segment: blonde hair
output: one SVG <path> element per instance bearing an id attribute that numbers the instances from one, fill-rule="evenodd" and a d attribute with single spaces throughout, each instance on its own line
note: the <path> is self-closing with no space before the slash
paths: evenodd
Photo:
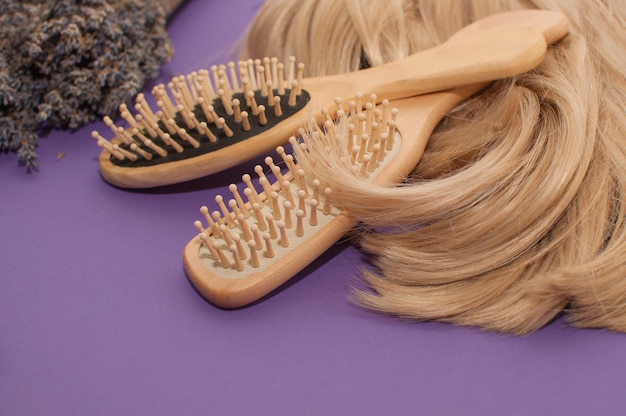
<path id="1" fill-rule="evenodd" d="M 439 125 L 414 172 L 403 186 L 393 188 L 373 187 L 355 179 L 338 163 L 316 167 L 316 176 L 331 186 L 338 204 L 349 211 L 364 224 L 358 231 L 362 248 L 375 256 L 376 272 L 364 271 L 364 278 L 373 291 L 357 290 L 356 301 L 370 308 L 410 319 L 442 321 L 520 334 L 531 332 L 545 325 L 564 311 L 572 325 L 626 331 L 626 143 L 626 3 L 606 0 L 550 1 L 404 1 L 344 0 L 304 1 L 268 0 L 251 26 L 242 52 L 244 56 L 298 56 L 311 76 L 358 70 L 364 56 L 370 65 L 379 65 L 440 43 L 463 26 L 488 14 L 520 8 L 540 8 L 563 11 L 571 19 L 570 34 L 550 50 L 543 64 L 533 72 L 497 82 L 485 91 L 460 105 Z"/>

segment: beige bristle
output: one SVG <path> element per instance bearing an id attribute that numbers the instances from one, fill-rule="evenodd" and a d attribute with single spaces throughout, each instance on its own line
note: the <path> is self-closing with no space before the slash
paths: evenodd
<path id="1" fill-rule="evenodd" d="M 312 226 L 316 226 L 318 223 L 317 212 L 317 208 L 319 204 L 317 200 L 312 198 L 309 202 L 310 209 L 309 216 L 309 225 Z"/>
<path id="2" fill-rule="evenodd" d="M 248 131 L 252 128 L 251 127 L 248 116 L 248 112 L 244 111 L 241 112 L 242 118 L 242 127 L 244 131 Z"/>
<path id="3" fill-rule="evenodd" d="M 215 202 L 217 203 L 219 207 L 222 212 L 223 218 L 225 219 L 226 223 L 229 228 L 234 228 L 235 226 L 234 221 L 233 221 L 229 211 L 224 202 L 222 195 L 217 195 L 215 198 Z"/>
<path id="4" fill-rule="evenodd" d="M 300 189 L 297 193 L 299 202 L 298 205 L 298 210 L 302 211 L 302 212 L 306 213 L 306 192 L 302 189 Z"/>
<path id="5" fill-rule="evenodd" d="M 99 146 L 106 150 L 120 160 L 124 160 L 125 158 L 121 153 L 113 151 L 113 145 L 96 131 L 92 131 L 91 136 L 95 139 L 96 139 L 98 146 Z"/>
<path id="6" fill-rule="evenodd" d="M 228 205 L 230 208 L 232 213 L 237 217 L 241 212 L 235 199 L 231 199 L 228 201 Z"/>
<path id="7" fill-rule="evenodd" d="M 204 228 L 202 224 L 199 220 L 195 220 L 197 221 L 194 221 L 194 226 L 198 231 L 201 234 L 206 234 L 206 230 Z"/>
<path id="8" fill-rule="evenodd" d="M 283 95 L 285 94 L 284 73 L 284 66 L 282 63 L 278 63 L 277 66 L 277 90 L 279 95 Z"/>
<path id="9" fill-rule="evenodd" d="M 245 250 L 244 249 L 242 240 L 241 235 L 237 234 L 232 236 L 235 243 L 235 245 L 240 257 L 243 261 L 247 259 L 247 255 Z"/>
<path id="10" fill-rule="evenodd" d="M 136 99 L 136 108 L 148 121 L 152 122 L 156 120 L 156 118 L 143 93 L 139 93 Z"/>
<path id="11" fill-rule="evenodd" d="M 255 165 L 253 169 L 259 178 L 264 178 L 265 176 L 265 174 L 262 166 L 260 165 Z"/>
<path id="12" fill-rule="evenodd" d="M 214 106 L 212 105 L 207 105 L 208 113 L 209 111 L 210 117 L 212 122 L 217 125 L 217 123 L 220 117 L 219 116 L 216 112 Z"/>
<path id="13" fill-rule="evenodd" d="M 356 137 L 360 137 L 365 133 L 364 126 L 366 119 L 366 115 L 362 112 L 357 114 L 356 127 Z"/>
<path id="14" fill-rule="evenodd" d="M 333 145 L 335 144 L 335 126 L 333 122 L 328 120 L 324 122 L 324 130 L 325 132 L 328 136 L 328 142 Z"/>
<path id="15" fill-rule="evenodd" d="M 170 118 L 164 123 L 169 133 L 169 135 L 173 135 L 177 134 L 177 132 L 181 127 L 177 125 L 176 121 L 172 118 Z"/>
<path id="16" fill-rule="evenodd" d="M 178 110 L 178 114 L 180 114 L 185 122 L 185 124 L 189 130 L 193 129 L 195 127 L 193 123 L 189 117 L 189 114 L 192 112 L 184 106 L 182 104 L 175 108 Z"/>
<path id="17" fill-rule="evenodd" d="M 164 143 L 174 148 L 174 150 L 178 153 L 182 153 L 183 149 L 183 147 L 174 140 L 172 139 L 168 133 L 166 133 L 163 138 Z"/>
<path id="18" fill-rule="evenodd" d="M 370 98 L 370 102 L 372 106 L 372 109 L 375 109 L 376 107 L 377 99 L 377 95 L 375 93 L 371 93 L 369 97 Z"/>
<path id="19" fill-rule="evenodd" d="M 289 96 L 288 104 L 289 106 L 294 107 L 296 104 L 297 93 L 298 83 L 297 81 L 292 81 L 290 85 L 291 85 L 291 88 Z"/>
<path id="20" fill-rule="evenodd" d="M 257 251 L 257 243 L 253 240 L 249 240 L 248 243 L 250 255 L 250 263 L 253 268 L 257 268 L 260 266 L 260 262 Z"/>
<path id="21" fill-rule="evenodd" d="M 237 123 L 243 122 L 242 121 L 242 117 L 241 113 L 240 100 L 238 99 L 234 99 L 232 103 L 233 104 L 234 118 Z"/>
<path id="22" fill-rule="evenodd" d="M 360 136 L 360 140 L 359 151 L 357 155 L 356 159 L 359 163 L 363 163 L 363 159 L 367 152 L 367 145 L 369 141 L 369 137 L 370 136 L 365 133 L 364 133 Z"/>
<path id="23" fill-rule="evenodd" d="M 266 84 L 268 93 L 267 98 L 268 96 L 267 101 L 268 106 L 270 106 L 274 105 L 274 97 L 275 97 L 273 93 L 273 82 L 271 81 L 267 81 Z"/>
<path id="24" fill-rule="evenodd" d="M 234 114 L 234 110 L 232 106 L 232 104 L 229 97 L 227 96 L 226 95 L 223 89 L 219 89 L 218 92 L 218 96 L 220 99 L 224 107 L 225 111 L 228 115 L 232 115 Z"/>
<path id="25" fill-rule="evenodd" d="M 291 214 L 292 204 L 290 201 L 286 200 L 283 203 L 284 211 L 283 216 L 283 220 L 287 228 L 292 228 L 293 224 Z"/>
<path id="26" fill-rule="evenodd" d="M 250 85 L 251 88 L 255 90 L 257 89 L 256 80 L 256 76 L 254 68 L 254 62 L 252 59 L 248 59 L 246 63 L 247 63 L 248 78 Z"/>
<path id="27" fill-rule="evenodd" d="M 254 203 L 255 202 L 260 203 L 261 201 L 260 197 L 257 192 L 256 189 L 252 183 L 251 175 L 247 174 L 243 174 L 245 175 L 242 175 L 242 180 L 246 185 L 247 189 L 250 191 Z M 247 196 L 249 201 L 251 201 L 250 196 L 244 190 L 244 194 Z"/>
<path id="28" fill-rule="evenodd" d="M 392 118 L 388 123 L 389 128 L 388 137 L 386 144 L 386 148 L 385 149 L 389 151 L 392 150 L 394 142 L 394 138 L 396 126 L 396 122 Z"/>
<path id="29" fill-rule="evenodd" d="M 271 70 L 270 61 L 271 61 L 269 57 L 265 57 L 262 59 L 263 65 L 263 67 L 265 71 L 266 76 L 266 80 L 271 80 L 272 73 Z"/>
<path id="30" fill-rule="evenodd" d="M 113 144 L 112 148 L 114 152 L 118 152 L 122 154 L 126 158 L 132 161 L 136 161 L 138 158 L 136 155 L 131 152 L 127 151 L 119 146 L 118 144 Z"/>
<path id="31" fill-rule="evenodd" d="M 247 101 L 248 101 L 247 105 L 249 106 L 251 110 L 251 114 L 255 116 L 258 115 L 258 105 L 256 101 L 254 91 L 248 91 L 246 94 Z"/>
<path id="32" fill-rule="evenodd" d="M 296 169 L 293 156 L 289 154 L 287 154 L 282 146 L 278 146 L 276 150 L 277 152 L 281 157 L 287 166 L 289 171 L 293 176 L 295 173 Z M 295 137 L 292 136 L 292 137 L 295 141 Z"/>
<path id="33" fill-rule="evenodd" d="M 226 269 L 230 267 L 232 265 L 231 264 L 227 257 L 222 249 L 221 244 L 220 244 L 216 241 L 214 241 L 213 246 L 218 255 L 219 261 L 222 267 Z"/>
<path id="34" fill-rule="evenodd" d="M 134 143 L 132 144 L 131 144 L 130 148 L 132 151 L 137 153 L 147 160 L 151 160 L 153 156 L 149 153 L 137 146 L 138 145 Z"/>
<path id="35" fill-rule="evenodd" d="M 267 177 L 264 176 L 259 178 L 259 183 L 262 187 L 266 198 L 269 198 L 269 196 L 273 191 L 273 189 Z"/>
<path id="36" fill-rule="evenodd" d="M 253 237 L 247 220 L 246 222 L 246 219 L 243 214 L 239 214 L 237 218 L 238 222 L 243 234 L 245 240 L 250 241 Z"/>
<path id="37" fill-rule="evenodd" d="M 261 250 L 263 246 L 263 242 L 262 238 L 260 234 L 260 230 L 257 224 L 253 224 L 249 227 L 252 233 L 254 241 L 256 245 L 257 250 Z"/>
<path id="38" fill-rule="evenodd" d="M 362 104 L 362 93 L 358 92 L 355 95 L 356 100 L 355 102 L 355 106 L 357 114 L 361 113 L 363 109 Z"/>
<path id="39" fill-rule="evenodd" d="M 219 78 L 218 69 L 217 65 L 212 65 L 210 68 L 211 73 L 212 77 L 212 81 L 214 86 L 218 86 L 219 84 Z"/>
<path id="40" fill-rule="evenodd" d="M 263 97 L 267 97 L 268 95 L 268 88 L 267 84 L 265 68 L 263 66 L 259 66 L 257 70 L 258 74 L 258 80 L 259 84 L 261 87 L 261 96 Z"/>
<path id="41" fill-rule="evenodd" d="M 312 199 L 319 200 L 319 194 L 320 182 L 318 179 L 314 179 L 312 182 L 312 187 L 313 191 L 312 195 Z"/>
<path id="42" fill-rule="evenodd" d="M 272 258 L 276 255 L 275 254 L 271 241 L 271 237 L 269 233 L 263 233 L 263 238 L 265 242 L 266 251 L 264 252 L 265 257 Z"/>
<path id="43" fill-rule="evenodd" d="M 304 169 L 299 168 L 296 172 L 296 178 L 298 186 L 305 196 L 308 196 L 308 190 L 305 183 L 305 177 L 306 173 L 305 173 Z"/>
<path id="44" fill-rule="evenodd" d="M 272 214 L 273 218 L 277 220 L 281 218 L 280 206 L 279 205 L 278 199 L 279 197 L 278 192 L 271 192 L 269 196 L 270 201 L 271 205 Z"/>
<path id="45" fill-rule="evenodd" d="M 363 156 L 361 165 L 359 171 L 358 175 L 362 177 L 365 177 L 367 174 L 367 166 L 371 158 L 372 157 L 368 154 L 367 154 Z"/>
<path id="46" fill-rule="evenodd" d="M 386 149 L 388 137 L 387 133 L 383 133 L 380 137 L 380 149 L 381 149 L 378 153 L 377 160 L 378 162 L 382 162 L 384 160 L 385 154 L 384 150 Z"/>
<path id="47" fill-rule="evenodd" d="M 237 249 L 236 245 L 232 244 L 234 245 L 229 246 L 229 249 L 233 257 L 234 263 L 235 263 L 235 267 L 237 271 L 242 271 L 244 270 L 244 266 L 240 255 L 238 250 Z"/>
<path id="48" fill-rule="evenodd" d="M 260 199 L 256 193 L 256 191 L 249 188 L 245 188 L 243 192 L 244 192 L 244 194 L 251 203 L 258 203 L 259 199 Z"/>
<path id="49" fill-rule="evenodd" d="M 264 97 L 267 93 L 263 94 L 263 89 L 265 85 L 265 82 L 264 69 L 261 65 L 261 61 L 259 59 L 255 60 L 255 70 L 257 89 L 261 90 Z"/>
<path id="50" fill-rule="evenodd" d="M 278 60 L 276 57 L 272 57 L 270 60 L 271 64 L 271 68 L 272 78 L 273 83 L 277 85 L 278 81 L 278 72 L 277 68 L 278 64 Z"/>
<path id="51" fill-rule="evenodd" d="M 297 210 L 296 213 L 296 219 L 297 217 L 296 224 L 296 231 L 295 233 L 297 237 L 302 237 L 304 234 L 304 227 L 303 220 L 305 216 L 305 212 L 301 210 Z"/>
<path id="52" fill-rule="evenodd" d="M 164 157 L 168 154 L 166 150 L 155 144 L 150 139 L 146 139 L 148 140 L 144 141 L 144 145 L 154 151 L 162 157 Z"/>
<path id="53" fill-rule="evenodd" d="M 198 101 L 205 117 L 207 121 L 212 122 L 214 121 L 213 116 L 209 108 L 209 104 L 207 104 L 211 101 L 206 100 L 202 97 L 200 97 Z"/>
<path id="54" fill-rule="evenodd" d="M 372 173 L 373 172 L 374 172 L 377 166 L 379 155 L 381 153 L 381 143 L 376 143 L 378 144 L 374 145 L 372 150 L 370 162 L 368 166 L 368 172 Z"/>
<path id="55" fill-rule="evenodd" d="M 129 110 L 128 109 L 127 104 L 123 103 L 119 105 L 118 110 L 122 118 L 128 123 L 130 127 L 136 127 L 136 123 Z"/>
<path id="56" fill-rule="evenodd" d="M 259 116 L 259 123 L 262 127 L 263 126 L 267 124 L 267 118 L 265 112 L 265 107 L 264 105 L 260 105 L 258 106 Z"/>
<path id="57" fill-rule="evenodd" d="M 152 123 L 152 128 L 160 139 L 163 140 L 163 135 L 166 133 L 160 128 L 158 123 Z M 133 133 L 133 136 L 137 136 L 138 137 L 144 142 L 149 138 L 144 134 L 137 128 L 134 128 L 130 131 L 133 132 L 137 131 L 137 135 Z"/>
<path id="58" fill-rule="evenodd" d="M 228 226 L 224 225 L 226 224 L 220 224 L 219 228 L 222 234 L 222 237 L 228 246 L 234 244 L 233 236 L 229 230 Z"/>
<path id="59" fill-rule="evenodd" d="M 280 183 L 283 194 L 287 200 L 293 206 L 295 205 L 292 191 L 291 190 L 291 183 L 290 181 L 285 179 Z"/>
<path id="60" fill-rule="evenodd" d="M 290 86 L 295 79 L 295 63 L 296 59 L 293 55 L 288 58 L 288 82 Z"/>
<path id="61" fill-rule="evenodd" d="M 237 79 L 237 75 L 235 69 L 235 64 L 234 62 L 230 62 L 227 64 L 229 71 L 232 84 L 232 87 L 234 91 L 238 91 L 239 89 L 239 85 Z"/>
<path id="62" fill-rule="evenodd" d="M 213 211 L 211 215 L 218 228 L 218 230 L 221 225 L 224 225 L 224 221 L 219 211 Z"/>
<path id="63" fill-rule="evenodd" d="M 274 239 L 278 236 L 276 228 L 274 223 L 274 219 L 272 215 L 268 213 L 265 217 L 265 218 L 267 225 L 268 232 L 271 238 Z"/>
<path id="64" fill-rule="evenodd" d="M 217 121 L 218 121 L 218 128 L 222 129 L 226 135 L 228 137 L 232 137 L 234 134 L 226 122 L 224 118 L 220 117 Z"/>
<path id="65" fill-rule="evenodd" d="M 372 122 L 371 127 L 370 140 L 368 143 L 368 152 L 372 152 L 375 145 L 379 142 L 380 138 L 380 133 L 379 124 L 376 122 Z"/>
<path id="66" fill-rule="evenodd" d="M 208 249 L 212 259 L 215 261 L 219 261 L 219 256 L 212 243 L 208 235 L 202 232 L 199 235 L 199 237 L 203 243 L 206 248 Z"/>
<path id="67" fill-rule="evenodd" d="M 203 122 L 202 121 L 201 126 L 203 130 L 203 133 L 208 139 L 210 143 L 214 143 L 217 141 L 217 137 L 214 135 L 205 122 Z"/>
<path id="68" fill-rule="evenodd" d="M 217 72 L 220 78 L 219 83 L 219 89 L 223 90 L 223 93 L 227 100 L 231 101 L 233 92 L 232 88 L 225 69 L 221 69 Z"/>
<path id="69" fill-rule="evenodd" d="M 257 222 L 259 230 L 264 231 L 268 230 L 267 229 L 267 225 L 263 214 L 261 210 L 261 205 L 257 203 L 253 203 L 252 206 L 253 212 Z"/>
<path id="70" fill-rule="evenodd" d="M 239 192 L 236 184 L 231 184 L 230 186 L 229 184 L 229 189 L 236 201 L 238 205 L 239 210 L 241 211 L 245 218 L 248 218 L 250 215 L 249 211 L 246 206 Z"/>
<path id="71" fill-rule="evenodd" d="M 209 71 L 205 69 L 201 69 L 203 70 L 198 71 L 199 76 L 198 80 L 200 84 L 203 88 L 204 93 L 203 95 L 208 101 L 212 100 L 214 96 L 214 92 L 211 81 L 209 77 Z"/>
<path id="72" fill-rule="evenodd" d="M 304 71 L 304 67 L 305 67 L 303 63 L 299 63 L 297 67 L 298 69 L 296 81 L 297 81 L 297 93 L 298 97 L 301 94 L 302 90 L 302 83 Z"/>
<path id="73" fill-rule="evenodd" d="M 325 197 L 323 206 L 322 211 L 324 215 L 329 215 L 331 211 L 330 198 L 330 194 L 331 196 L 332 192 L 331 188 L 325 188 L 324 191 L 324 195 Z"/>
<path id="74" fill-rule="evenodd" d="M 277 226 L 279 230 L 279 234 L 280 238 L 279 241 L 279 245 L 282 247 L 288 247 L 289 245 L 289 241 L 286 230 L 286 225 L 284 221 L 277 221 Z"/>
<path id="75" fill-rule="evenodd" d="M 181 137 L 186 141 L 192 145 L 192 147 L 197 148 L 200 146 L 200 143 L 196 140 L 184 129 L 179 129 L 178 134 Z"/>
<path id="76" fill-rule="evenodd" d="M 274 102 L 274 113 L 275 117 L 281 117 L 283 113 L 282 110 L 280 103 L 281 103 L 281 97 L 279 96 L 274 96 L 273 100 Z"/>
<path id="77" fill-rule="evenodd" d="M 348 113 L 352 118 L 356 113 L 357 115 L 356 102 L 353 100 L 349 100 L 348 103 Z"/>
<path id="78" fill-rule="evenodd" d="M 280 167 L 274 165 L 274 166 L 271 167 L 271 170 L 274 175 L 276 179 L 276 182 L 280 184 L 284 181 L 284 178 L 281 172 L 281 171 Z"/>
<path id="79" fill-rule="evenodd" d="M 221 238 L 221 233 L 217 224 L 210 215 L 209 212 L 208 207 L 204 206 L 200 207 L 200 211 L 203 215 L 208 225 L 212 232 L 217 238 Z"/>

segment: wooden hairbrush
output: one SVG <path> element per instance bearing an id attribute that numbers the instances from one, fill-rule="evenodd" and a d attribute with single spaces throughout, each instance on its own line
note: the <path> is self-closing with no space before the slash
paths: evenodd
<path id="1" fill-rule="evenodd" d="M 361 90 L 366 97 L 374 92 L 391 100 L 447 89 L 471 83 L 486 82 L 526 72 L 539 64 L 546 53 L 546 40 L 533 26 L 517 25 L 490 27 L 487 21 L 476 31 L 472 25 L 461 31 L 450 41 L 402 60 L 353 73 L 315 78 L 303 78 L 303 67 L 291 60 L 286 66 L 267 58 L 262 61 L 233 63 L 173 79 L 167 86 L 159 85 L 153 88 L 153 98 L 140 94 L 135 105 L 135 116 L 124 103 L 119 109 L 127 127 L 117 126 L 109 117 L 104 118 L 116 137 L 110 141 L 95 131 L 91 134 L 103 149 L 99 161 L 101 175 L 110 183 L 124 188 L 146 188 L 182 182 L 211 174 L 267 153 L 284 142 L 296 130 L 304 116 L 312 115 L 320 122 L 324 118 L 323 109 L 334 112 L 340 103 L 336 96 L 346 96 Z M 152 108 L 148 101 L 156 101 L 158 110 Z"/>
<path id="2" fill-rule="evenodd" d="M 332 204 L 332 192 L 315 178 L 315 164 L 324 160 L 305 160 L 320 158 L 320 152 L 335 156 L 335 163 L 343 164 L 357 176 L 378 185 L 393 185 L 404 179 L 420 159 L 430 135 L 441 119 L 456 105 L 489 84 L 477 83 L 441 92 L 378 104 L 378 97 L 359 95 L 344 107 L 341 101 L 333 119 L 327 113 L 319 128 L 317 119 L 311 120 L 307 129 L 299 129 L 300 140 L 292 136 L 289 141 L 292 147 L 299 147 L 298 162 L 281 145 L 275 150 L 281 159 L 279 164 L 270 157 L 266 158 L 267 167 L 257 166 L 255 172 L 259 178 L 255 187 L 250 175 L 243 175 L 243 192 L 235 183 L 229 186 L 232 197 L 225 198 L 219 194 L 215 199 L 215 211 L 203 206 L 200 211 L 206 222 L 196 221 L 195 225 L 199 232 L 186 246 L 183 252 L 184 267 L 191 282 L 204 297 L 220 307 L 233 308 L 246 305 L 267 295 L 312 262 L 354 226 L 356 219 Z M 551 44 L 567 34 L 567 20 L 560 15 L 548 14 L 545 20 L 536 20 L 535 24 Z M 363 101 L 360 106 L 356 105 L 359 98 Z M 247 201 L 243 202 L 242 191 Z"/>

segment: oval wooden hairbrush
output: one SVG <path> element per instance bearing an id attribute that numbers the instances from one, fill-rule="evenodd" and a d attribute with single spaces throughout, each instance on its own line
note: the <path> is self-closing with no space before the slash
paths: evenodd
<path id="1" fill-rule="evenodd" d="M 276 149 L 280 163 L 266 157 L 266 167 L 256 166 L 255 172 L 259 179 L 253 183 L 249 174 L 242 175 L 243 188 L 230 184 L 231 197 L 217 196 L 212 209 L 205 205 L 200 210 L 204 221 L 195 221 L 198 233 L 186 246 L 183 252 L 184 268 L 194 287 L 207 299 L 218 306 L 228 308 L 240 307 L 256 301 L 274 290 L 308 265 L 351 229 L 357 221 L 348 213 L 333 205 L 332 190 L 315 178 L 315 166 L 319 163 L 331 163 L 344 169 L 363 180 L 379 185 L 393 185 L 403 180 L 420 159 L 430 136 L 441 119 L 456 105 L 489 84 L 479 83 L 440 92 L 378 104 L 378 97 L 361 95 L 362 106 L 356 106 L 357 97 L 345 107 L 342 101 L 334 119 L 326 115 L 319 128 L 317 119 L 309 122 L 308 129 L 299 129 L 300 139 L 289 139 L 291 147 L 298 148 L 298 161 L 281 146 Z M 556 19 L 539 20 L 535 23 L 551 44 L 567 34 L 567 20 L 555 15 Z"/>
<path id="2" fill-rule="evenodd" d="M 348 96 L 355 91 L 362 91 L 366 96 L 373 92 L 392 100 L 451 88 L 470 83 L 486 82 L 526 72 L 539 64 L 546 53 L 546 40 L 536 28 L 519 25 L 497 26 L 478 30 L 461 30 L 451 41 L 399 61 L 353 73 L 315 78 L 303 78 L 301 64 L 297 70 L 292 60 L 284 67 L 269 59 L 255 63 L 243 62 L 192 74 L 187 77 L 176 77 L 167 86 L 159 85 L 153 89 L 154 99 L 139 94 L 135 108 L 135 115 L 124 105 L 119 109 L 128 126 L 122 127 L 105 118 L 115 137 L 111 142 L 95 131 L 93 136 L 103 148 L 99 161 L 100 171 L 105 180 L 117 186 L 129 188 L 146 188 L 186 181 L 217 172 L 264 154 L 281 144 L 295 131 L 304 115 L 312 114 L 318 121 L 322 121 L 324 108 L 333 113 L 338 106 L 336 96 Z M 158 110 L 151 107 L 148 101 L 156 101 Z"/>

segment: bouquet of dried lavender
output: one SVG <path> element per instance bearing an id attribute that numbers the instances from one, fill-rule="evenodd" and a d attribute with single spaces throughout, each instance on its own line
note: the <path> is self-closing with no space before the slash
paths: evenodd
<path id="1" fill-rule="evenodd" d="M 51 128 L 75 129 L 99 117 L 112 114 L 119 103 L 129 101 L 142 87 L 146 79 L 157 76 L 160 66 L 172 56 L 172 49 L 165 27 L 167 17 L 182 0 L 163 0 L 163 3 L 144 0 L 0 0 L 0 152 L 17 152 L 19 162 L 30 171 L 37 169 L 38 132 Z"/>

